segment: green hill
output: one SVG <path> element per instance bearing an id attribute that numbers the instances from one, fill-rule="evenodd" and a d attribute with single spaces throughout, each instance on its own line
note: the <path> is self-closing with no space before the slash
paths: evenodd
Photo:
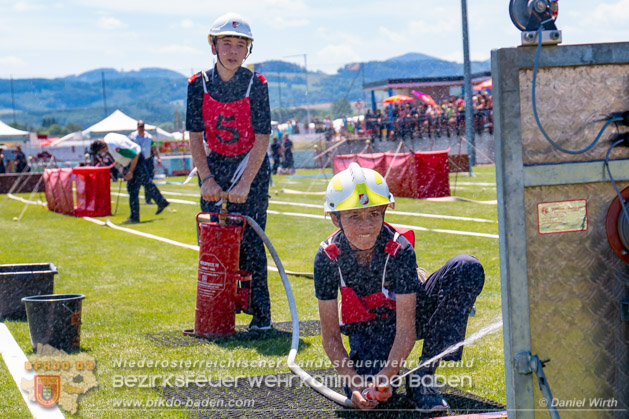
<path id="1" fill-rule="evenodd" d="M 181 128 L 185 115 L 187 81 L 184 75 L 167 69 L 151 68 L 124 72 L 109 68 L 103 68 L 76 75 L 53 79 L 0 79 L 0 119 L 8 123 L 13 121 L 13 103 L 15 107 L 17 123 L 31 127 L 41 126 L 44 119 L 53 120 L 63 126 L 69 123 L 77 123 L 84 127 L 90 126 L 117 108 L 132 116 L 162 125 L 170 129 Z M 442 60 L 419 53 L 410 53 L 384 61 L 372 61 L 359 65 L 347 65 L 331 75 L 321 72 L 305 72 L 303 66 L 281 61 L 269 61 L 255 64 L 255 69 L 268 79 L 271 104 L 272 108 L 298 107 L 307 104 L 306 79 L 308 83 L 309 104 L 330 103 L 345 97 L 350 101 L 363 100 L 362 83 L 393 78 L 425 77 L 462 75 L 462 64 Z M 489 61 L 472 63 L 472 72 L 487 71 L 490 66 Z"/>

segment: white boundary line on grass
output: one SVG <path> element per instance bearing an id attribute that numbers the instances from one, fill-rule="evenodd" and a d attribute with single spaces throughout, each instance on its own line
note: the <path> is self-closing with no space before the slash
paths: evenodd
<path id="1" fill-rule="evenodd" d="M 199 251 L 199 246 L 195 245 L 191 245 L 179 242 L 159 236 L 119 226 L 115 224 L 108 219 L 104 222 L 91 217 L 81 217 L 86 220 L 102 226 L 110 227 L 116 230 L 122 231 L 144 237 L 149 238 L 160 241 L 166 243 L 193 250 Z"/>
<path id="2" fill-rule="evenodd" d="M 395 223 L 391 223 L 392 225 L 396 225 L 401 227 L 419 231 L 433 232 L 440 233 L 471 236 L 499 239 L 499 236 L 495 234 L 472 232 L 459 230 L 437 229 L 432 229 L 419 226 L 407 225 Z M 149 238 L 153 238 L 157 240 L 198 251 L 198 246 L 181 243 L 165 238 L 118 226 L 109 221 L 111 227 Z M 283 215 L 319 219 L 325 219 L 325 217 L 321 215 L 276 211 L 272 210 L 268 210 L 267 213 L 277 215 Z M 98 224 L 105 225 L 105 222 L 88 217 L 82 217 Z M 197 204 L 191 201 L 179 200 L 171 200 L 171 202 L 176 202 L 188 204 Z M 14 197 L 13 199 L 21 200 L 21 198 Z M 30 203 L 35 203 L 31 201 L 27 201 Z M 271 269 L 275 270 L 276 268 Z"/>
<path id="3" fill-rule="evenodd" d="M 38 205 L 47 206 L 47 203 L 40 201 L 41 200 L 35 201 L 31 201 L 11 194 L 6 195 L 10 198 L 26 204 Z"/>
<path id="4" fill-rule="evenodd" d="M 404 215 L 421 217 L 443 219 L 448 219 L 464 221 L 469 221 L 491 223 L 495 223 L 495 221 L 485 219 L 466 217 L 454 216 L 435 214 L 420 213 L 408 212 L 392 210 L 388 215 Z M 270 200 L 269 203 L 280 205 L 287 205 L 320 209 L 323 207 L 321 205 L 301 203 L 295 203 L 283 201 L 278 201 Z"/>
<path id="5" fill-rule="evenodd" d="M 199 251 L 199 246 L 182 243 L 173 240 L 127 228 L 119 226 L 108 220 L 106 222 L 90 217 L 80 217 L 86 220 L 101 226 L 107 226 L 117 230 L 144 237 L 153 239 L 185 248 L 197 251 Z M 295 276 L 300 276 L 312 278 L 313 274 L 309 272 L 303 272 L 284 270 L 287 274 Z M 34 204 L 37 202 L 25 200 L 21 198 L 12 196 L 11 198 L 26 203 Z M 279 272 L 277 267 L 268 265 L 267 269 L 274 272 Z M 191 204 L 191 201 L 182 201 L 182 203 Z M 179 200 L 171 200 L 172 203 Z"/>
<path id="6" fill-rule="evenodd" d="M 391 215 L 403 215 L 420 217 L 442 219 L 448 219 L 462 221 L 468 221 L 484 223 L 495 223 L 496 221 L 486 219 L 478 218 L 455 216 L 437 214 L 419 213 L 391 210 L 393 211 L 388 213 Z M 321 209 L 322 205 L 302 203 L 298 203 L 283 201 L 270 200 L 268 203 L 278 205 L 285 205 L 309 208 Z M 169 201 L 171 202 L 190 205 L 198 205 L 198 202 L 170 198 Z M 172 192 L 169 195 L 191 196 L 192 195 Z M 128 194 L 120 193 L 121 196 L 128 196 Z M 112 195 L 118 194 L 114 192 Z"/>
<path id="7" fill-rule="evenodd" d="M 496 187 L 496 183 L 486 182 L 458 182 L 455 184 L 459 185 L 474 186 L 491 186 Z"/>
<path id="8" fill-rule="evenodd" d="M 390 223 L 391 225 L 419 231 L 432 232 L 451 234 L 472 236 L 490 238 L 498 239 L 500 237 L 495 234 L 482 233 L 463 231 L 456 230 L 438 229 L 432 229 L 424 227 L 394 223 Z M 323 215 L 306 214 L 289 212 L 283 212 L 271 210 L 268 210 L 267 213 L 277 215 L 282 215 L 302 217 L 312 218 L 319 219 L 326 219 Z"/>
<path id="9" fill-rule="evenodd" d="M 173 240 L 158 236 L 119 226 L 108 220 L 105 222 L 89 217 L 81 217 L 84 219 L 98 225 L 110 227 L 116 230 L 125 232 L 147 238 L 157 240 L 162 242 L 197 251 L 199 251 L 199 246 L 182 243 Z M 306 272 L 299 272 L 286 270 L 286 273 L 295 276 L 302 276 L 312 278 L 312 273 Z M 267 269 L 274 272 L 279 272 L 275 266 L 268 265 Z"/>
<path id="10" fill-rule="evenodd" d="M 24 366 L 28 359 L 15 340 L 7 326 L 3 323 L 0 323 L 0 351 L 5 363 L 25 402 L 34 419 L 64 419 L 65 417 L 57 405 L 49 408 L 45 408 L 36 403 L 31 402 L 28 398 L 29 394 L 21 389 L 21 380 L 28 379 L 34 379 L 35 373 L 31 370 L 25 370 Z"/>

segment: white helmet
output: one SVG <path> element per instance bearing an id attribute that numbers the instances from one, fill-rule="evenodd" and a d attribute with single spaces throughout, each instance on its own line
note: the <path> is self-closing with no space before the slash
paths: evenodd
<path id="1" fill-rule="evenodd" d="M 212 44 L 212 37 L 233 36 L 244 38 L 248 40 L 248 42 L 252 42 L 254 39 L 248 22 L 239 15 L 235 13 L 228 13 L 215 20 L 210 29 L 208 36 L 208 42 Z"/>
<path id="2" fill-rule="evenodd" d="M 328 185 L 326 193 L 326 201 L 324 207 L 326 213 L 360 208 L 384 205 L 393 206 L 395 201 L 393 196 L 389 191 L 386 181 L 377 171 L 367 168 L 362 168 L 355 162 L 350 164 L 348 168 L 340 172 L 334 176 Z"/>

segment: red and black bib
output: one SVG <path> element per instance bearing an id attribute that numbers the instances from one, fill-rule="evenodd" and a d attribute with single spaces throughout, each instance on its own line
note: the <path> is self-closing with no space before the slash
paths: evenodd
<path id="1" fill-rule="evenodd" d="M 244 154 L 251 150 L 255 141 L 255 135 L 251 120 L 251 112 L 249 96 L 253 82 L 254 75 L 251 79 L 244 98 L 234 102 L 223 103 L 215 100 L 209 95 L 206 83 L 207 75 L 203 72 L 203 85 L 204 93 L 202 110 L 205 128 L 206 140 L 209 148 L 216 153 L 227 156 L 234 156 Z"/>

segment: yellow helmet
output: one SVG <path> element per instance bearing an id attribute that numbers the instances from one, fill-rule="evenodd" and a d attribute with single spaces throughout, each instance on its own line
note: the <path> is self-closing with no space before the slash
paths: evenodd
<path id="1" fill-rule="evenodd" d="M 367 168 L 363 168 L 354 162 L 350 164 L 348 168 L 340 172 L 334 176 L 328 185 L 326 193 L 326 201 L 324 205 L 324 209 L 325 213 L 377 206 L 386 205 L 393 207 L 395 201 L 393 196 L 389 191 L 386 181 L 377 171 Z"/>

